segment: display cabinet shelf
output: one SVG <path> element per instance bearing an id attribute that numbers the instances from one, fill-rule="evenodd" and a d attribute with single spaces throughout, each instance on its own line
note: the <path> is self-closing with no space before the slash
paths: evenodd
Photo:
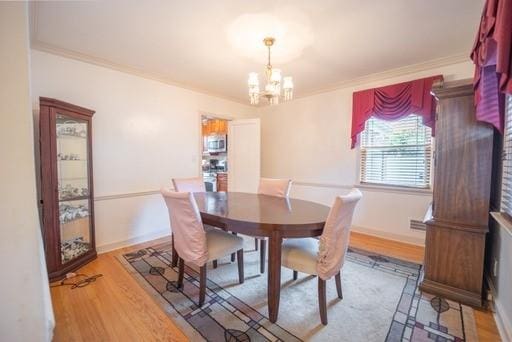
<path id="1" fill-rule="evenodd" d="M 77 201 L 87 199 L 89 199 L 89 196 L 87 195 L 83 196 L 79 196 L 71 198 L 67 198 L 59 199 L 59 202 L 64 202 Z"/>
<path id="2" fill-rule="evenodd" d="M 88 138 L 86 137 L 79 136 L 67 135 L 56 135 L 57 139 L 82 139 L 86 140 Z"/>

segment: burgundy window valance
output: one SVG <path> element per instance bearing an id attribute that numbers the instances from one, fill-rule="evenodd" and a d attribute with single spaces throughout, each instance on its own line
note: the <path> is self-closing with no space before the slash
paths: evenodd
<path id="1" fill-rule="evenodd" d="M 512 0 L 487 0 L 484 6 L 478 33 L 476 37 L 471 56 L 475 66 L 474 84 L 475 92 L 476 115 L 478 120 L 490 123 L 503 132 L 504 93 L 512 94 Z"/>
<path id="2" fill-rule="evenodd" d="M 364 130 L 366 121 L 372 116 L 384 120 L 397 120 L 411 114 L 422 116 L 424 124 L 432 128 L 432 134 L 434 134 L 435 110 L 435 106 L 434 97 L 430 94 L 433 83 L 437 80 L 442 80 L 442 75 L 435 76 L 378 88 L 364 90 L 353 93 L 353 111 L 352 115 L 351 148 L 354 148 L 357 142 L 357 136 Z"/>

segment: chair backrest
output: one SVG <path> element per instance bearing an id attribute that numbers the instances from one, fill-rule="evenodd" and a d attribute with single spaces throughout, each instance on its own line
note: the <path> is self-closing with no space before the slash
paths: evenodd
<path id="1" fill-rule="evenodd" d="M 206 262 L 208 257 L 208 253 L 206 236 L 198 208 L 192 193 L 190 192 L 176 192 L 165 189 L 161 189 L 161 193 L 166 203 L 169 214 L 171 229 L 173 233 L 174 241 L 174 247 L 181 258 L 198 266 L 203 266 Z"/>
<path id="2" fill-rule="evenodd" d="M 262 194 L 267 195 L 279 197 L 288 197 L 291 187 L 292 181 L 288 179 L 278 179 L 264 178 L 260 178 L 258 190 L 258 194 Z"/>
<path id="3" fill-rule="evenodd" d="M 205 192 L 206 190 L 204 182 L 202 178 L 200 177 L 197 177 L 193 178 L 183 178 L 179 179 L 173 178 L 172 181 L 175 191 L 180 192 Z"/>
<path id="4" fill-rule="evenodd" d="M 325 226 L 319 242 L 319 252 L 317 264 L 317 271 L 320 278 L 326 280 L 338 273 L 343 265 L 349 241 L 349 235 L 354 211 L 357 203 L 362 197 L 362 193 L 356 189 L 352 189 L 348 195 L 342 196 L 337 196 L 327 218 Z"/>

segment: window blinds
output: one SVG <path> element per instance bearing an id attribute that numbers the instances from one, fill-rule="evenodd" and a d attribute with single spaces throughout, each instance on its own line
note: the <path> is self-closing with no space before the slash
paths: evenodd
<path id="1" fill-rule="evenodd" d="M 505 109 L 505 126 L 503 146 L 503 163 L 502 186 L 501 211 L 512 217 L 512 95 L 507 95 Z"/>
<path id="2" fill-rule="evenodd" d="M 432 151 L 431 129 L 423 124 L 420 116 L 410 115 L 397 121 L 387 121 L 371 118 L 366 122 L 365 129 L 361 137 L 360 179 L 361 183 L 365 183 L 422 188 L 430 188 L 431 155 Z"/>

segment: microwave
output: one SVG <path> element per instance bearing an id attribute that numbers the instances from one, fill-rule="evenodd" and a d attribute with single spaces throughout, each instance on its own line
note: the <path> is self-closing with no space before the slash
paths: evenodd
<path id="1" fill-rule="evenodd" d="M 226 152 L 227 150 L 227 136 L 225 135 L 217 135 L 213 136 L 208 136 L 207 139 L 207 151 L 210 153 L 215 153 Z"/>

